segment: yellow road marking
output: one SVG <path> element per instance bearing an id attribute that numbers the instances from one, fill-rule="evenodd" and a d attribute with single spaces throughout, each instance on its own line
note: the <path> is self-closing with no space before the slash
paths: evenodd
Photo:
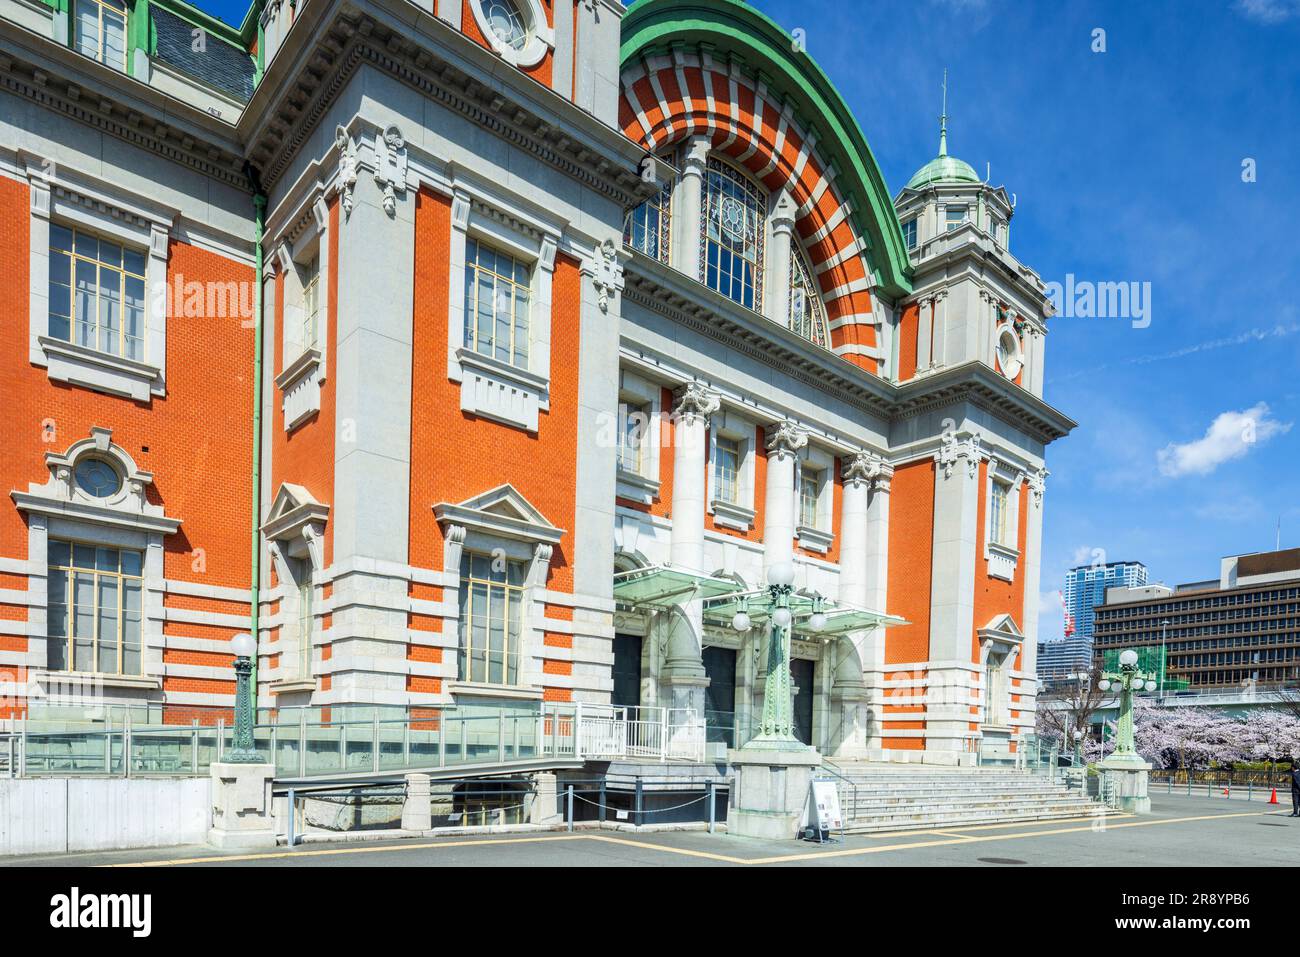
<path id="1" fill-rule="evenodd" d="M 276 851 L 231 855 L 216 855 L 153 861 L 98 865 L 104 867 L 157 867 L 349 854 L 376 853 L 461 847 L 524 844 L 552 841 L 591 840 L 728 863 L 745 865 L 774 864 L 807 860 L 859 856 L 900 850 L 1013 840 L 1094 831 L 1093 818 L 1090 823 L 1080 827 L 1058 827 L 1045 830 L 998 834 L 972 835 L 948 831 L 916 831 L 917 835 L 934 834 L 944 836 L 943 840 L 924 840 L 869 847 L 749 858 L 670 846 L 608 835 L 578 833 L 516 838 L 491 838 L 406 844 Z M 1121 820 L 1115 823 L 1110 815 L 1106 818 L 1104 830 L 1255 816 L 1272 816 L 1290 812 L 1265 811 L 1261 812 L 1240 812 L 1147 820 Z"/>

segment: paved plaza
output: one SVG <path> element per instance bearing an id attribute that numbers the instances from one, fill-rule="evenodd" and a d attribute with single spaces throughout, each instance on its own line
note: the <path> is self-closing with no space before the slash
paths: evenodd
<path id="1" fill-rule="evenodd" d="M 1140 816 L 1112 815 L 1101 824 L 1077 820 L 851 836 L 841 843 L 769 842 L 701 832 L 665 832 L 642 834 L 615 831 L 549 832 L 303 846 L 255 853 L 231 854 L 198 847 L 8 859 L 8 865 L 155 866 L 574 866 L 997 866 L 1196 866 L 1211 860 L 1218 866 L 1290 866 L 1300 862 L 1300 819 L 1288 818 L 1290 808 L 1232 798 L 1154 794 L 1152 814 Z"/>

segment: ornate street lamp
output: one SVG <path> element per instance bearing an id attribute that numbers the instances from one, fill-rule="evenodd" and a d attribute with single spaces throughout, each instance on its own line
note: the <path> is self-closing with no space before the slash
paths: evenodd
<path id="1" fill-rule="evenodd" d="M 1120 695 L 1120 707 L 1114 756 L 1137 756 L 1134 741 L 1133 710 L 1133 693 L 1137 691 L 1155 691 L 1157 684 L 1150 674 L 1139 670 L 1137 652 L 1132 649 L 1125 649 L 1119 656 L 1120 671 L 1103 673 L 1098 686 L 1103 691 L 1117 690 Z"/>
<path id="2" fill-rule="evenodd" d="M 254 701 L 251 686 L 252 660 L 257 650 L 255 640 L 248 633 L 240 633 L 233 638 L 231 646 L 235 656 L 234 665 L 236 676 L 236 695 L 234 733 L 232 749 L 223 756 L 224 762 L 249 764 L 262 763 L 263 759 L 256 751 L 253 735 L 254 715 Z"/>
<path id="3" fill-rule="evenodd" d="M 809 749 L 794 736 L 793 698 L 790 671 L 790 637 L 793 620 L 790 604 L 795 571 L 790 562 L 776 562 L 769 568 L 767 595 L 761 601 L 767 607 L 771 629 L 764 692 L 763 714 L 758 734 L 745 748 L 788 751 Z M 822 609 L 822 601 L 818 596 L 814 601 L 812 614 L 808 620 L 808 627 L 815 632 L 826 628 L 827 619 Z M 737 632 L 746 632 L 753 626 L 746 604 L 733 616 L 732 625 Z"/>

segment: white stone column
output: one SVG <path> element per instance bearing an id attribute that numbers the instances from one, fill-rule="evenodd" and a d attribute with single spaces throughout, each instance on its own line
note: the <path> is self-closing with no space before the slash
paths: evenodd
<path id="1" fill-rule="evenodd" d="M 671 506 L 672 524 L 670 539 L 670 560 L 673 565 L 690 571 L 704 572 L 704 520 L 706 504 L 706 432 L 709 419 L 720 407 L 719 397 L 698 383 L 691 383 L 677 393 L 673 414 L 674 426 L 674 454 L 673 493 Z"/>
<path id="2" fill-rule="evenodd" d="M 674 477 L 670 542 L 670 562 L 674 567 L 705 574 L 704 527 L 706 487 L 706 430 L 709 419 L 720 407 L 719 397 L 698 383 L 690 383 L 678 392 L 674 409 Z M 660 705 L 685 710 L 703 717 L 704 691 L 708 684 L 701 658 L 702 638 L 702 603 L 692 600 L 673 611 L 656 614 L 651 637 L 664 651 L 659 673 Z"/>
<path id="3" fill-rule="evenodd" d="M 889 481 L 894 469 L 887 462 L 869 453 L 858 453 L 845 465 L 840 562 L 840 601 L 875 610 L 884 610 L 887 569 Z M 832 739 L 833 753 L 848 758 L 880 757 L 880 701 L 873 710 L 869 705 L 873 689 L 881 687 L 885 628 L 880 627 L 841 638 L 837 643 L 835 679 L 831 694 L 834 719 L 840 730 Z"/>
<path id="4" fill-rule="evenodd" d="M 674 211 L 676 222 L 671 251 L 671 265 L 694 278 L 701 278 L 700 247 L 699 240 L 702 222 L 703 187 L 710 141 L 706 136 L 695 136 L 688 140 L 683 155 L 681 174 Z"/>
<path id="5" fill-rule="evenodd" d="M 764 549 L 764 583 L 767 571 L 773 564 L 792 561 L 795 530 L 795 469 L 798 451 L 807 445 L 807 433 L 793 422 L 787 420 L 768 428 L 765 512 L 765 521 L 763 533 Z"/>
<path id="6" fill-rule="evenodd" d="M 1029 475 L 1026 484 L 1026 490 L 1030 497 L 1027 510 L 1027 524 L 1025 540 L 1025 553 L 1021 558 L 1024 569 L 1024 605 L 1021 622 L 1024 637 L 1020 671 L 1027 677 L 1022 679 L 1019 691 L 1022 695 L 1037 692 L 1036 667 L 1043 514 L 1047 469 L 1041 468 Z M 1021 707 L 1022 712 L 1034 709 Z"/>
<path id="7" fill-rule="evenodd" d="M 925 762 L 957 763 L 966 749 L 965 741 L 968 735 L 972 655 L 971 651 L 974 634 L 974 598 L 977 550 L 978 478 L 981 456 L 979 436 L 970 434 L 948 435 L 936 456 L 936 478 L 932 567 L 929 663 L 925 685 L 926 727 Z"/>
<path id="8" fill-rule="evenodd" d="M 793 264 L 792 238 L 797 208 L 788 191 L 783 189 L 777 198 L 770 218 L 771 234 L 767 257 L 769 277 L 768 293 L 764 313 L 769 319 L 782 325 L 788 325 L 790 316 L 790 298 Z"/>

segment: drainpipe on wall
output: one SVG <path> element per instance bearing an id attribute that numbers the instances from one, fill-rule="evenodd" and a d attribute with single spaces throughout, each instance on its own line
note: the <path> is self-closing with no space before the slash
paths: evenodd
<path id="1" fill-rule="evenodd" d="M 254 303 L 254 377 L 252 496 L 250 541 L 251 547 L 251 602 L 250 633 L 256 645 L 260 650 L 259 614 L 260 610 L 260 527 L 261 493 L 262 396 L 263 310 L 263 236 L 267 199 L 262 190 L 259 175 L 251 164 L 245 163 L 245 172 L 253 191 L 255 278 Z M 255 715 L 257 706 L 259 657 L 255 653 L 252 660 L 251 684 Z"/>

